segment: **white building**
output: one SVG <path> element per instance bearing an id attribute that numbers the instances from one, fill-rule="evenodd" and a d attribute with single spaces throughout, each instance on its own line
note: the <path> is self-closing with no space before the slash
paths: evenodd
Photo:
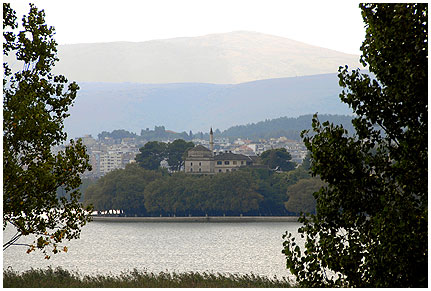
<path id="1" fill-rule="evenodd" d="M 104 153 L 100 155 L 100 174 L 103 175 L 113 170 L 122 168 L 122 154 L 119 153 L 109 152 L 108 153 Z"/>

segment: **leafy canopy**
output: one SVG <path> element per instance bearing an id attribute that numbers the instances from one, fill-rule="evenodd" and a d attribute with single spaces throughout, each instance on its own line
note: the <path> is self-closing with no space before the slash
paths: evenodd
<path id="1" fill-rule="evenodd" d="M 376 80 L 356 69 L 349 73 L 347 67 L 341 68 L 339 73 L 340 85 L 345 88 L 339 97 L 352 108 L 356 115 L 352 122 L 357 134 L 349 137 L 345 128 L 325 122 L 321 125 L 316 115 L 312 120 L 313 134 L 303 133 L 304 141 L 311 154 L 311 170 L 314 175 L 318 175 L 328 184 L 314 194 L 317 201 L 316 215 L 304 216 L 299 220 L 304 224 L 299 230 L 306 239 L 304 253 L 289 234 L 285 235 L 284 251 L 287 261 L 287 266 L 296 277 L 299 284 L 306 287 L 327 286 L 366 287 L 427 287 L 428 266 L 427 201 L 428 170 L 427 125 L 428 79 L 427 4 L 361 4 L 362 14 L 366 26 L 366 36 L 361 48 L 362 52 L 361 61 L 375 75 Z"/>
<path id="2" fill-rule="evenodd" d="M 165 143 L 156 141 L 152 141 L 147 143 L 143 147 L 139 149 L 140 153 L 136 155 L 135 159 L 138 164 L 142 167 L 149 170 L 155 170 L 159 168 L 161 163 L 166 157 L 165 153 L 167 148 Z"/>
<path id="3" fill-rule="evenodd" d="M 273 149 L 265 151 L 261 153 L 260 158 L 263 164 L 268 166 L 271 169 L 275 169 L 283 171 L 290 171 L 294 169 L 295 169 L 296 164 L 293 162 L 291 162 L 291 158 L 292 158 L 289 152 L 284 148 L 276 148 L 278 149 Z"/>
<path id="4" fill-rule="evenodd" d="M 313 193 L 319 190 L 323 186 L 323 182 L 317 177 L 314 177 L 306 179 L 301 179 L 296 183 L 288 187 L 287 191 L 289 198 L 285 205 L 286 209 L 291 213 L 297 214 L 306 213 L 315 213 L 316 203 Z"/>
<path id="5" fill-rule="evenodd" d="M 97 180 L 97 182 L 87 188 L 84 194 L 84 203 L 93 205 L 96 210 L 101 211 L 106 211 L 114 209 L 120 209 L 126 215 L 130 216 L 147 214 L 144 204 L 144 191 L 148 184 L 158 179 L 162 178 L 163 172 L 161 171 L 153 171 L 145 169 L 134 163 L 126 165 L 125 169 L 119 169 L 109 172 L 104 176 Z"/>
<path id="6" fill-rule="evenodd" d="M 140 153 L 136 157 L 136 162 L 142 167 L 149 170 L 155 170 L 159 168 L 162 161 L 165 160 L 168 162 L 169 166 L 172 171 L 180 171 L 184 164 L 184 155 L 186 151 L 195 145 L 191 142 L 187 142 L 181 139 L 177 139 L 171 143 L 167 143 L 155 141 L 152 141 L 145 144 L 144 147 L 140 148 Z"/>
<path id="7" fill-rule="evenodd" d="M 59 252 L 58 244 L 64 241 L 79 237 L 80 229 L 90 219 L 78 201 L 80 194 L 78 188 L 81 183 L 80 174 L 91 168 L 84 146 L 79 142 L 70 141 L 70 145 L 56 154 L 51 151 L 51 147 L 62 144 L 66 139 L 66 135 L 63 131 L 63 122 L 79 88 L 75 82 L 69 83 L 63 75 L 52 75 L 51 70 L 57 60 L 57 44 L 53 38 L 55 28 L 45 25 L 45 13 L 31 4 L 29 14 L 22 18 L 22 31 L 17 33 L 16 13 L 9 4 L 3 3 L 3 33 L 4 39 L 3 52 L 5 59 L 22 65 L 22 70 L 14 71 L 4 61 L 3 91 L 3 230 L 10 223 L 18 232 L 4 244 L 4 249 L 16 243 L 21 236 L 36 235 L 35 243 L 28 245 L 28 252 L 38 248 L 47 253 L 47 246 L 51 246 L 53 254 Z M 70 194 L 68 199 L 64 197 L 58 199 L 56 193 L 58 187 L 63 187 Z"/>
<path id="8" fill-rule="evenodd" d="M 228 215 L 287 215 L 288 212 L 285 207 L 289 206 L 290 215 L 307 211 L 314 212 L 315 202 L 312 195 L 318 182 L 317 177 L 308 183 L 302 183 L 311 179 L 307 172 L 299 167 L 293 171 L 280 173 L 266 169 L 243 168 L 237 171 L 222 173 L 215 175 L 189 175 L 183 172 L 170 173 L 162 170 L 147 170 L 135 163 L 126 165 L 125 169 L 118 169 L 108 173 L 86 189 L 84 196 L 84 203 L 94 205 L 95 210 L 104 211 L 113 209 L 121 210 L 121 215 L 132 216 L 157 216 L 161 215 L 194 216 L 213 215 L 217 216 Z M 288 191 L 288 187 L 297 184 L 301 185 Z"/>

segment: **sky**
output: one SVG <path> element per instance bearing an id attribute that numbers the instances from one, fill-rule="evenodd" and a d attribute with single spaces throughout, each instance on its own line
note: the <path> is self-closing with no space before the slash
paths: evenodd
<path id="1" fill-rule="evenodd" d="M 56 39 L 59 44 L 90 43 L 121 41 L 137 42 L 178 37 L 192 37 L 215 33 L 222 33 L 234 31 L 253 31 L 285 37 L 294 40 L 351 54 L 360 54 L 360 47 L 365 35 L 365 30 L 360 11 L 358 1 L 350 0 L 309 1 L 275 0 L 145 0 L 138 1 L 132 0 L 111 1 L 91 0 L 59 1 L 55 0 L 33 0 L 37 7 L 45 10 L 47 24 L 56 28 Z M 28 2 L 20 0 L 11 0 L 11 6 L 17 12 L 18 20 L 29 11 Z"/>

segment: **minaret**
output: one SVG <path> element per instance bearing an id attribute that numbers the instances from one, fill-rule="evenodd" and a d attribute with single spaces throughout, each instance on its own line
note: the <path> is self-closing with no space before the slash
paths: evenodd
<path id="1" fill-rule="evenodd" d="M 210 133 L 210 140 L 209 142 L 211 154 L 214 155 L 214 144 L 213 133 L 212 128 L 211 126 Z"/>

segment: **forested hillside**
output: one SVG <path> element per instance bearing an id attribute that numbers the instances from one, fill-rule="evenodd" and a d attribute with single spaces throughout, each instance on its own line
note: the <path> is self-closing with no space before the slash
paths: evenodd
<path id="1" fill-rule="evenodd" d="M 312 114 L 299 116 L 295 118 L 283 117 L 243 125 L 233 126 L 223 131 L 215 128 L 214 133 L 215 137 L 226 137 L 234 139 L 238 138 L 255 140 L 262 139 L 277 138 L 284 136 L 293 140 L 300 140 L 300 134 L 302 130 L 311 129 L 311 124 Z M 132 137 L 147 141 L 159 141 L 168 139 L 172 140 L 177 139 L 191 140 L 195 138 L 205 139 L 209 140 L 209 132 L 198 132 L 194 133 L 191 131 L 188 132 L 184 131 L 177 133 L 168 130 L 163 126 L 155 126 L 155 129 L 142 129 L 140 135 L 124 130 L 114 130 L 111 132 L 104 131 L 98 134 L 99 140 L 108 137 L 118 140 Z M 338 125 L 341 125 L 351 133 L 353 132 L 353 127 L 351 123 L 353 116 L 343 115 L 337 115 L 319 114 L 318 116 L 321 122 L 328 121 Z"/>
<path id="2" fill-rule="evenodd" d="M 300 134 L 302 130 L 311 129 L 312 114 L 307 115 L 303 115 L 296 118 L 282 117 L 274 119 L 269 119 L 260 122 L 243 125 L 234 126 L 222 132 L 220 135 L 224 137 L 247 138 L 254 140 L 261 138 L 267 139 L 270 138 L 277 138 L 283 136 L 295 140 L 300 140 Z M 340 124 L 350 132 L 353 132 L 353 127 L 351 123 L 353 116 L 343 115 L 339 115 L 319 114 L 318 116 L 321 122 L 328 121 L 335 124 Z"/>

